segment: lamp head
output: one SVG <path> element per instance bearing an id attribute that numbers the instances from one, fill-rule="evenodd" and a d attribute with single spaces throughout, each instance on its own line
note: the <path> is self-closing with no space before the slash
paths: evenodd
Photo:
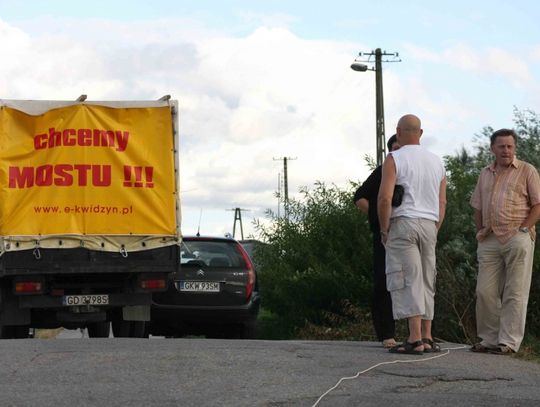
<path id="1" fill-rule="evenodd" d="M 351 65 L 351 69 L 356 70 L 354 71 L 364 72 L 368 70 L 368 66 L 364 64 L 357 62 L 353 62 Z"/>

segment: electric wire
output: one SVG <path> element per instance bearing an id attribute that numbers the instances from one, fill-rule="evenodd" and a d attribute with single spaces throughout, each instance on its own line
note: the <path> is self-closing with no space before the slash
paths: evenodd
<path id="1" fill-rule="evenodd" d="M 338 382 L 319 397 L 317 401 L 311 407 L 316 407 L 322 399 L 335 389 L 338 388 L 341 383 L 346 380 L 352 380 L 356 379 L 361 375 L 370 371 L 380 366 L 401 363 L 408 363 L 423 362 L 443 357 L 449 355 L 451 350 L 455 350 L 464 349 L 468 346 L 460 346 L 453 348 L 448 348 L 440 349 L 446 351 L 434 356 L 429 357 L 420 359 L 405 359 L 383 362 L 381 362 L 366 369 L 362 371 L 357 372 L 354 376 L 340 378 Z"/>

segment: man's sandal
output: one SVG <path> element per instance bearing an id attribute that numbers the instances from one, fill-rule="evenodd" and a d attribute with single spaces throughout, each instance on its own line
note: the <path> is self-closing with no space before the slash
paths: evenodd
<path id="1" fill-rule="evenodd" d="M 412 343 L 405 341 L 401 344 L 399 344 L 389 349 L 390 354 L 391 353 L 403 354 L 422 355 L 424 352 L 424 350 L 415 350 L 415 348 L 422 346 L 423 346 L 423 342 L 420 340 Z"/>
<path id="2" fill-rule="evenodd" d="M 440 345 L 436 343 L 432 340 L 428 338 L 422 338 L 422 341 L 424 345 L 424 353 L 436 353 L 441 351 L 441 349 Z M 429 346 L 429 348 L 426 348 L 425 344 Z"/>
<path id="3" fill-rule="evenodd" d="M 475 343 L 470 349 L 470 351 L 478 353 L 487 353 L 491 351 L 497 350 L 497 348 L 493 348 L 485 346 L 480 343 Z"/>
<path id="4" fill-rule="evenodd" d="M 501 355 L 511 355 L 517 352 L 514 351 L 514 350 L 507 345 L 503 344 L 498 344 L 500 345 L 496 348 L 488 350 L 488 353 L 492 354 Z"/>

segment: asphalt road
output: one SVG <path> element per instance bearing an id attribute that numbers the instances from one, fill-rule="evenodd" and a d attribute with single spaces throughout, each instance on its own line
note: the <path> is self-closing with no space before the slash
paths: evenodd
<path id="1" fill-rule="evenodd" d="M 394 356 L 372 342 L 258 341 L 193 339 L 101 339 L 73 338 L 52 340 L 0 340 L 1 367 L 0 374 L 0 406 L 7 406 L 252 406 L 313 406 L 321 396 L 343 377 L 350 377 L 379 363 L 399 360 L 413 362 L 381 365 L 351 380 L 345 380 L 334 390 L 321 399 L 318 406 L 435 406 L 439 407 L 478 406 L 540 406 L 540 365 L 505 356 L 475 354 L 467 350 L 452 350 L 436 359 L 426 360 L 427 356 Z M 454 344 L 443 344 L 443 348 L 460 347 Z"/>

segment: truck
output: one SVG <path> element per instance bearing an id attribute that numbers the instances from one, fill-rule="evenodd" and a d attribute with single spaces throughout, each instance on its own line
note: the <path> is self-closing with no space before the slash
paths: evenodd
<path id="1" fill-rule="evenodd" d="M 90 101 L 83 95 L 74 101 L 46 100 L 0 100 L 0 338 L 26 338 L 36 329 L 50 329 L 62 327 L 69 329 L 87 328 L 89 337 L 109 337 L 111 329 L 114 337 L 146 337 L 153 293 L 166 290 L 179 267 L 180 223 L 178 137 L 178 102 L 167 95 L 157 100 L 135 101 Z"/>

